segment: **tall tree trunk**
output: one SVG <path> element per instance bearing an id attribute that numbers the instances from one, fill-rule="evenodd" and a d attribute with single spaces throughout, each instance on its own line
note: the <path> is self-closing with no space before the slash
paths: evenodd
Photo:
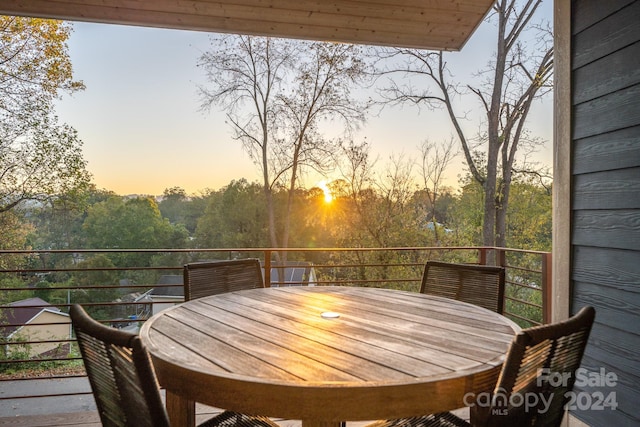
<path id="1" fill-rule="evenodd" d="M 511 173 L 509 173 L 508 182 L 504 181 L 504 173 L 502 181 L 497 192 L 496 205 L 496 235 L 495 246 L 500 247 L 506 247 L 506 223 L 507 211 L 509 204 L 509 199 L 511 179 Z"/>
<path id="2" fill-rule="evenodd" d="M 508 21 L 504 13 L 498 13 L 497 50 L 492 93 L 489 108 L 487 112 L 488 128 L 487 172 L 485 186 L 484 216 L 483 229 L 483 246 L 496 246 L 496 191 L 498 171 L 498 158 L 502 141 L 500 137 L 500 123 L 504 76 L 507 52 L 505 37 Z"/>
<path id="3" fill-rule="evenodd" d="M 301 135 L 295 149 L 288 192 L 287 199 L 286 214 L 284 220 L 283 233 L 281 243 L 281 248 L 288 248 L 290 233 L 290 225 L 293 207 L 293 202 L 295 197 L 296 183 L 298 174 L 299 158 L 300 146 L 301 148 L 302 135 Z M 281 255 L 281 261 L 286 262 L 288 253 L 283 251 Z"/>
<path id="4" fill-rule="evenodd" d="M 496 219 L 496 207 L 495 203 L 496 185 L 495 175 L 497 168 L 497 162 L 495 158 L 492 160 L 491 152 L 489 152 L 487 170 L 487 177 L 484 183 L 483 189 L 484 191 L 484 206 L 482 235 L 484 246 L 494 246 L 495 242 L 495 238 L 494 227 Z"/>
<path id="5" fill-rule="evenodd" d="M 268 216 L 269 236 L 272 248 L 277 248 L 279 247 L 276 229 L 275 212 L 275 208 L 273 198 L 273 193 L 271 185 L 271 181 L 269 175 L 267 150 L 269 138 L 266 126 L 263 129 L 262 161 L 263 183 L 263 187 L 264 191 Z M 280 256 L 278 252 L 273 252 L 277 262 L 280 262 Z M 266 124 L 266 113 L 264 119 Z"/>

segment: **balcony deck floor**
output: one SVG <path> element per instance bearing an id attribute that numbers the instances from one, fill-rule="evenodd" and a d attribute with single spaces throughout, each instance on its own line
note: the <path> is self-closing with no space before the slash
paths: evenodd
<path id="1" fill-rule="evenodd" d="M 31 415 L 11 417 L 0 417 L 0 426 L 15 427 L 100 427 L 101 425 L 97 411 L 87 411 L 85 412 L 64 413 L 43 415 Z M 275 419 L 279 426 L 284 427 L 300 427 L 301 423 L 297 420 L 287 420 Z M 207 409 L 206 411 L 198 411 L 196 419 L 197 423 L 203 422 L 216 413 Z M 349 422 L 348 427 L 363 427 L 370 422 Z"/>
<path id="2" fill-rule="evenodd" d="M 89 384 L 85 376 L 79 378 L 15 380 L 0 382 L 0 414 L 0 427 L 100 427 L 101 425 Z M 200 423 L 220 412 L 220 409 L 196 403 L 196 421 Z M 273 419 L 282 427 L 301 427 L 301 422 L 297 420 Z M 372 421 L 348 422 L 346 427 L 364 427 Z M 454 411 L 458 416 L 468 420 L 470 412 L 466 409 Z M 27 398 L 19 396 L 34 396 L 39 393 L 43 394 L 52 393 L 47 397 L 37 397 Z M 78 393 L 74 395 L 55 396 L 55 393 Z M 164 399 L 164 390 L 162 394 Z"/>
<path id="3" fill-rule="evenodd" d="M 17 416 L 13 417 L 4 417 L 0 416 L 0 426 L 15 427 L 100 427 L 101 425 L 97 411 L 85 411 L 80 412 Z M 219 410 L 201 405 L 197 405 L 196 412 L 197 412 L 196 419 L 197 423 L 202 422 L 216 414 Z M 301 427 L 301 422 L 298 420 L 290 420 L 274 419 L 282 427 Z M 361 422 L 348 422 L 346 427 L 363 427 L 370 423 L 370 421 L 365 421 Z M 459 416 L 468 419 L 468 411 L 463 409 L 455 412 Z"/>

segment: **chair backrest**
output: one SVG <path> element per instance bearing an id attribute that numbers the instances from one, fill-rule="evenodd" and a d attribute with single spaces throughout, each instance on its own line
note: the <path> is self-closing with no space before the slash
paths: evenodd
<path id="1" fill-rule="evenodd" d="M 87 314 L 81 306 L 76 304 L 71 307 L 70 315 L 86 370 L 103 427 L 169 427 L 169 420 L 161 397 L 158 383 L 149 354 L 137 335 L 106 326 L 96 321 Z"/>
<path id="2" fill-rule="evenodd" d="M 219 294 L 234 291 L 264 287 L 264 283 L 260 263 L 258 259 L 241 259 L 237 260 L 231 260 L 204 262 L 191 263 L 184 265 L 184 293 L 186 301 L 206 296 Z"/>
<path id="3" fill-rule="evenodd" d="M 504 308 L 505 276 L 505 271 L 504 267 L 466 264 L 458 264 L 435 261 L 428 261 L 425 266 L 420 292 L 427 294 L 445 297 L 477 305 L 498 313 L 502 313 Z"/>
<path id="4" fill-rule="evenodd" d="M 595 317 L 595 310 L 589 306 L 581 309 L 576 315 L 565 321 L 526 329 L 517 334 L 509 349 L 493 394 L 492 405 L 489 410 L 479 417 L 479 425 L 485 425 L 489 427 L 504 426 L 560 426 L 565 412 L 564 408 L 575 383 L 577 369 L 579 368 Z M 487 421 L 481 422 L 484 417 Z"/>

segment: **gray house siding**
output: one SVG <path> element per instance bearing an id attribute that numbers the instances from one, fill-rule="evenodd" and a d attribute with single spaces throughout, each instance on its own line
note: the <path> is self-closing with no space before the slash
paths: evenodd
<path id="1" fill-rule="evenodd" d="M 616 387 L 579 387 L 575 390 L 589 392 L 594 403 L 602 392 L 606 396 L 613 391 L 618 405 L 614 412 L 610 408 L 573 411 L 576 416 L 592 426 L 635 426 L 640 424 L 640 295 L 640 1 L 620 0 L 609 1 L 573 0 L 572 5 L 572 100 L 572 207 L 571 240 L 572 256 L 571 277 L 572 281 L 571 314 L 576 313 L 584 304 L 596 307 L 596 321 L 582 366 L 592 372 L 599 372 L 602 368 L 617 375 Z"/>

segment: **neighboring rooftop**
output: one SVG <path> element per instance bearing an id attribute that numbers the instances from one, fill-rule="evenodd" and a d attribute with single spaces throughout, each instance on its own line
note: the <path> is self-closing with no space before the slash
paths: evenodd
<path id="1" fill-rule="evenodd" d="M 177 296 L 184 297 L 183 275 L 162 275 L 158 280 L 157 285 L 163 285 L 155 288 L 151 290 L 150 295 L 157 296 Z M 174 286 L 165 286 L 167 285 L 176 285 Z"/>
<path id="2" fill-rule="evenodd" d="M 10 308 L 6 308 L 0 309 L 0 318 L 3 323 L 11 325 L 25 325 L 31 322 L 37 315 L 46 310 L 52 312 L 63 314 L 59 308 L 53 306 L 49 303 L 38 297 L 34 297 L 9 303 Z M 23 326 L 9 326 L 1 328 L 1 336 L 8 337 Z"/>

